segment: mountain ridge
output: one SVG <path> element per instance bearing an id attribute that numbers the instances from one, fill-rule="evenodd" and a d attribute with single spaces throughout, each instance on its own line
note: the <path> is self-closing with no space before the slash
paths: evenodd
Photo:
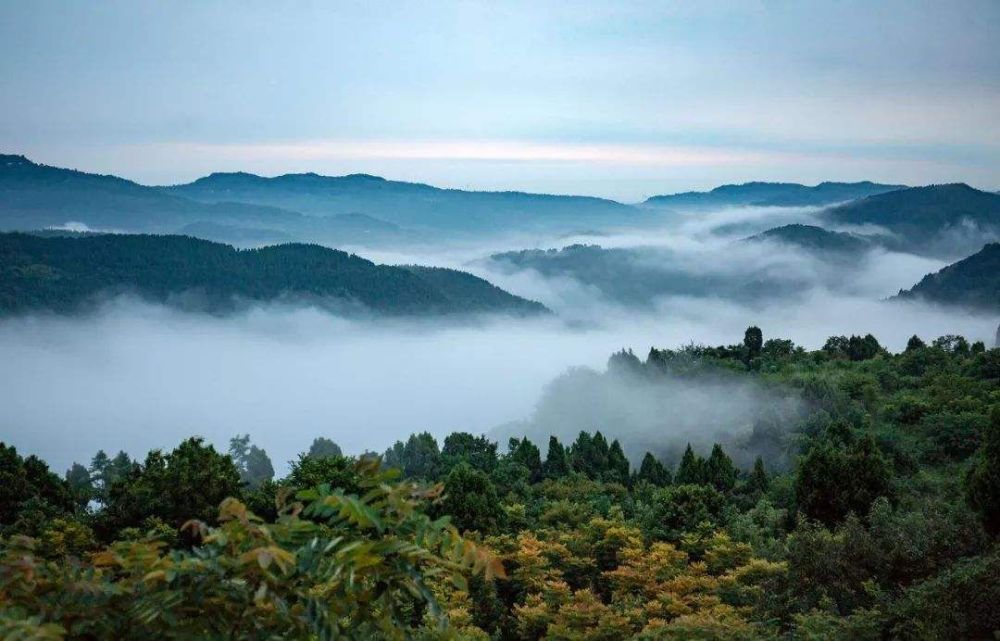
<path id="1" fill-rule="evenodd" d="M 890 300 L 907 300 L 918 299 L 940 304 L 958 305 L 984 311 L 1000 313 L 1000 243 L 987 243 L 979 252 L 949 265 L 934 273 L 928 274 L 908 290 L 902 290 Z"/>
<path id="2" fill-rule="evenodd" d="M 36 310 L 49 310 L 67 313 L 85 309 L 106 296 L 130 293 L 148 301 L 215 313 L 228 313 L 240 308 L 240 302 L 302 301 L 347 312 L 368 312 L 390 316 L 457 315 L 488 313 L 530 315 L 548 312 L 540 303 L 520 298 L 468 273 L 451 271 L 422 276 L 420 270 L 377 264 L 353 254 L 313 244 L 290 243 L 245 250 L 188 236 L 168 235 L 99 234 L 45 236 L 17 233 L 0 233 L 0 312 L 15 313 Z"/>

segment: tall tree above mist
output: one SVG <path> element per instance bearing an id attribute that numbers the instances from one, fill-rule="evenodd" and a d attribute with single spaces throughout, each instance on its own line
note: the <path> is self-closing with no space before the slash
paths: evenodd
<path id="1" fill-rule="evenodd" d="M 250 438 L 248 434 L 230 438 L 229 453 L 240 474 L 241 480 L 251 488 L 255 488 L 268 481 L 272 480 L 274 476 L 274 469 L 270 459 L 264 450 L 250 443 Z"/>
<path id="2" fill-rule="evenodd" d="M 338 445 L 330 439 L 325 437 L 315 437 L 312 443 L 307 454 L 310 457 L 317 458 L 321 458 L 333 456 L 342 457 L 343 453 L 339 445 Z"/>

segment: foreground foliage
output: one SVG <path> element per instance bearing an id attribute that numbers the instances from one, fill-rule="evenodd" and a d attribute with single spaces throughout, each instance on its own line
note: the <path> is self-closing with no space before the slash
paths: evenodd
<path id="1" fill-rule="evenodd" d="M 469 639 L 573 641 L 680 639 L 992 639 L 1000 628 L 1000 351 L 951 335 L 926 342 L 914 336 L 903 353 L 890 354 L 871 336 L 834 336 L 812 353 L 751 327 L 737 345 L 652 351 L 644 361 L 627 350 L 612 356 L 607 374 L 650 384 L 680 378 L 688 383 L 747 378 L 797 397 L 802 410 L 784 422 L 764 422 L 710 447 L 668 441 L 650 452 L 631 450 L 627 436 L 613 424 L 570 441 L 511 438 L 504 453 L 487 437 L 454 432 L 440 444 L 429 432 L 414 434 L 378 456 L 348 457 L 329 439 L 319 438 L 277 479 L 266 453 L 238 435 L 226 456 L 198 439 L 189 439 L 170 452 L 150 452 L 142 462 L 98 452 L 88 468 L 78 463 L 60 480 L 40 460 L 0 446 L 0 638 L 260 638 Z"/>

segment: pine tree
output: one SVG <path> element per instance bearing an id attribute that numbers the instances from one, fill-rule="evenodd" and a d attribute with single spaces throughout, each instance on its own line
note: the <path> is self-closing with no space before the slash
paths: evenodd
<path id="1" fill-rule="evenodd" d="M 569 462 L 565 448 L 558 440 L 555 436 L 550 436 L 546 459 L 543 465 L 543 473 L 546 478 L 555 479 L 567 476 L 570 472 Z"/>
<path id="2" fill-rule="evenodd" d="M 711 484 L 721 492 L 728 492 L 734 488 L 737 475 L 737 471 L 729 456 L 725 454 L 721 446 L 715 443 L 709 457 L 705 464 L 705 481 Z"/>
<path id="3" fill-rule="evenodd" d="M 637 480 L 645 481 L 659 487 L 663 487 L 669 485 L 671 481 L 669 470 L 657 459 L 650 453 L 650 452 L 646 452 L 637 475 Z"/>
<path id="4" fill-rule="evenodd" d="M 769 478 L 766 472 L 762 458 L 759 455 L 755 460 L 749 484 L 752 490 L 762 492 L 766 492 L 769 486 L 770 482 Z"/>
<path id="5" fill-rule="evenodd" d="M 609 449 L 607 468 L 603 476 L 605 481 L 627 484 L 629 477 L 629 463 L 627 458 L 624 453 L 618 440 L 616 438 L 612 443 Z"/>
<path id="6" fill-rule="evenodd" d="M 86 467 L 78 463 L 73 463 L 72 467 L 65 473 L 65 479 L 69 486 L 73 494 L 79 508 L 84 508 L 95 495 L 91 474 Z"/>
<path id="7" fill-rule="evenodd" d="M 683 484 L 701 484 L 705 482 L 705 476 L 704 471 L 705 463 L 703 459 L 695 454 L 689 442 L 683 455 L 675 476 L 675 482 L 680 485 Z"/>
<path id="8" fill-rule="evenodd" d="M 510 439 L 509 444 L 509 457 L 512 461 L 524 466 L 530 473 L 531 482 L 536 482 L 542 479 L 542 467 L 540 451 L 526 436 L 519 440 L 515 438 Z"/>

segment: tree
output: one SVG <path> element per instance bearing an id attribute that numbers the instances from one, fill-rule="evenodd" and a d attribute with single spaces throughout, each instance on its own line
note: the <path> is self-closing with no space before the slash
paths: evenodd
<path id="1" fill-rule="evenodd" d="M 765 469 L 762 457 L 757 456 L 755 460 L 749 483 L 750 488 L 754 491 L 761 492 L 766 492 L 770 484 L 769 478 Z"/>
<path id="2" fill-rule="evenodd" d="M 906 352 L 910 352 L 916 350 L 921 349 L 926 347 L 926 343 L 917 335 L 912 335 L 908 340 L 905 350 Z"/>
<path id="3" fill-rule="evenodd" d="M 756 326 L 751 326 L 746 329 L 743 341 L 743 344 L 746 351 L 746 363 L 760 356 L 763 345 L 763 337 L 761 329 Z"/>
<path id="4" fill-rule="evenodd" d="M 512 462 L 522 465 L 529 470 L 531 482 L 536 482 L 542 479 L 542 467 L 540 451 L 527 437 L 521 439 L 511 438 L 509 441 L 509 450 L 508 459 Z"/>
<path id="5" fill-rule="evenodd" d="M 828 525 L 839 523 L 850 513 L 864 517 L 875 498 L 889 495 L 891 474 L 888 462 L 870 434 L 859 438 L 852 438 L 849 443 L 838 442 L 835 438 L 825 437 L 812 446 L 800 463 L 795 482 L 796 499 L 800 509 L 809 517 Z"/>
<path id="6" fill-rule="evenodd" d="M 466 432 L 454 432 L 445 438 L 441 452 L 443 471 L 446 473 L 459 463 L 466 462 L 474 468 L 487 473 L 491 472 L 495 469 L 498 460 L 497 451 L 497 444 L 483 435 L 475 436 Z"/>
<path id="7" fill-rule="evenodd" d="M 848 339 L 847 354 L 851 361 L 861 361 L 873 358 L 883 351 L 876 338 L 872 334 L 868 334 L 863 337 L 856 336 L 852 336 Z"/>
<path id="8" fill-rule="evenodd" d="M 308 456 L 315 457 L 342 456 L 343 454 L 341 449 L 336 443 L 329 439 L 324 437 L 316 437 L 312 443 L 308 452 Z"/>
<path id="9" fill-rule="evenodd" d="M 36 542 L 20 537 L 0 540 L 0 575 L 3 579 L 3 606 L 0 610 L 0 632 L 5 639 L 228 639 L 247 641 L 258 639 L 338 639 L 353 640 L 417 638 L 424 625 L 428 631 L 445 631 L 448 616 L 441 601 L 472 577 L 504 576 L 504 567 L 494 555 L 463 536 L 445 520 L 432 520 L 425 511 L 441 489 L 395 480 L 393 471 L 380 471 L 376 461 L 364 460 L 356 463 L 362 494 L 346 494 L 323 487 L 298 493 L 299 506 L 285 511 L 276 522 L 263 522 L 236 499 L 225 499 L 212 515 L 217 528 L 200 521 L 189 521 L 186 530 L 194 544 L 190 548 L 166 549 L 156 540 L 119 541 L 84 561 L 48 562 L 38 554 Z"/>
<path id="10" fill-rule="evenodd" d="M 974 458 L 971 466 L 966 473 L 964 481 L 967 504 L 979 515 L 985 529 L 993 535 L 1000 535 L 1000 405 L 994 405 L 991 411 L 990 427 L 985 431 L 983 443 Z"/>
<path id="11" fill-rule="evenodd" d="M 726 455 L 719 444 L 714 444 L 711 453 L 704 466 L 704 474 L 705 482 L 712 484 L 715 488 L 721 492 L 728 492 L 734 488 L 737 475 L 737 471 L 728 455 Z"/>
<path id="12" fill-rule="evenodd" d="M 683 454 L 675 476 L 675 483 L 680 485 L 683 484 L 701 484 L 705 482 L 705 461 L 694 453 L 689 442 Z"/>
<path id="13" fill-rule="evenodd" d="M 94 487 L 95 498 L 102 503 L 106 502 L 108 493 L 115 482 L 129 474 L 133 468 L 133 463 L 129 456 L 123 451 L 119 451 L 117 455 L 112 460 L 103 450 L 99 450 L 92 459 L 89 471 Z"/>
<path id="14" fill-rule="evenodd" d="M 631 349 L 624 349 L 613 354 L 609 359 L 607 366 L 607 371 L 615 373 L 634 374 L 641 373 L 643 369 L 642 361 L 635 355 Z"/>
<path id="15" fill-rule="evenodd" d="M 65 479 L 75 499 L 79 509 L 85 508 L 90 501 L 95 495 L 95 491 L 90 473 L 88 469 L 79 463 L 74 463 L 65 475 Z"/>
<path id="16" fill-rule="evenodd" d="M 15 448 L 0 442 L 0 529 L 10 528 L 15 532 L 34 534 L 47 518 L 73 513 L 75 507 L 75 498 L 67 482 L 52 473 L 44 462 L 35 456 L 21 457 Z"/>
<path id="17" fill-rule="evenodd" d="M 248 434 L 234 437 L 230 440 L 229 453 L 240 474 L 241 481 L 251 488 L 256 488 L 265 482 L 273 479 L 274 473 L 272 462 L 264 450 L 250 443 L 250 439 Z"/>
<path id="18" fill-rule="evenodd" d="M 211 444 L 206 446 L 201 438 L 193 437 L 182 442 L 177 448 L 165 455 L 159 450 L 152 450 L 141 465 L 135 466 L 128 476 L 115 482 L 110 488 L 100 525 L 105 538 L 110 538 L 125 527 L 141 527 L 146 519 L 154 516 L 175 529 L 191 518 L 210 520 L 226 497 L 239 496 L 241 484 L 239 473 L 229 456 L 218 453 Z"/>
<path id="19" fill-rule="evenodd" d="M 646 452 L 636 476 L 637 480 L 647 482 L 658 487 L 665 487 L 671 483 L 671 475 L 669 470 L 656 458 L 650 452 Z"/>
<path id="20" fill-rule="evenodd" d="M 504 514 L 496 489 L 488 475 L 465 462 L 461 462 L 450 471 L 445 480 L 445 494 L 441 507 L 442 513 L 450 516 L 459 530 L 475 530 L 487 534 L 495 532 L 500 524 Z"/>
<path id="21" fill-rule="evenodd" d="M 398 441 L 384 454 L 384 462 L 387 467 L 398 467 L 406 477 L 415 479 L 434 480 L 440 477 L 441 457 L 437 442 L 428 432 L 418 434 L 411 434 L 406 443 Z"/>
<path id="22" fill-rule="evenodd" d="M 572 446 L 570 456 L 574 470 L 583 474 L 592 479 L 600 480 L 608 469 L 609 446 L 605 438 L 600 431 L 596 431 L 592 437 L 588 433 L 581 431 L 576 441 Z"/>
<path id="23" fill-rule="evenodd" d="M 567 453 L 564 447 L 555 436 L 550 436 L 546 458 L 543 464 L 543 473 L 546 478 L 553 479 L 561 478 L 567 476 L 570 472 L 570 465 Z"/>
<path id="24" fill-rule="evenodd" d="M 611 444 L 608 451 L 608 461 L 607 468 L 603 475 L 603 479 L 607 482 L 616 482 L 624 485 L 628 483 L 630 467 L 629 462 L 622 449 L 618 440 L 616 439 Z"/>
<path id="25" fill-rule="evenodd" d="M 290 473 L 284 482 L 297 490 L 301 490 L 313 488 L 323 484 L 346 493 L 357 493 L 359 488 L 355 461 L 349 457 L 337 456 L 316 457 L 305 454 L 300 454 L 298 460 L 292 463 Z"/>

